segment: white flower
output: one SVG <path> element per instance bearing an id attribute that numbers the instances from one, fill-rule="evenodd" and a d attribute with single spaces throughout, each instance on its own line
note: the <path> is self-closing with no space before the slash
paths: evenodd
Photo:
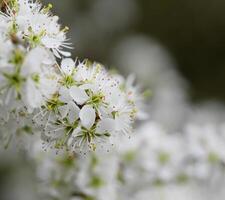
<path id="1" fill-rule="evenodd" d="M 4 98 L 3 104 L 12 106 L 13 104 L 22 100 L 23 105 L 21 106 L 26 106 L 30 112 L 34 109 L 39 107 L 43 104 L 45 99 L 49 98 L 51 95 L 55 93 L 57 85 L 57 76 L 53 69 L 53 65 L 55 61 L 50 55 L 49 57 L 49 52 L 42 48 L 37 47 L 26 54 L 25 50 L 22 48 L 17 48 L 13 50 L 9 56 L 9 64 L 3 65 L 0 71 L 2 91 L 2 98 Z"/>
<path id="2" fill-rule="evenodd" d="M 7 118 L 4 123 L 0 125 L 0 139 L 2 136 L 2 142 L 3 142 L 2 146 L 6 149 L 16 150 L 16 151 L 21 149 L 26 150 L 30 147 L 32 146 L 32 142 L 35 138 L 33 137 L 34 133 L 36 133 L 37 129 L 33 126 L 31 118 L 29 114 L 25 108 L 18 108 L 16 112 L 8 114 L 6 112 L 4 117 L 8 117 Z M 4 112 L 1 107 L 1 115 L 5 114 L 4 113 Z"/>

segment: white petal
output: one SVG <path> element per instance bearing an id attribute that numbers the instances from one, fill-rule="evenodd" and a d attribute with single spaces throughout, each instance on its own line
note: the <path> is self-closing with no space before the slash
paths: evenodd
<path id="1" fill-rule="evenodd" d="M 132 132 L 132 128 L 131 123 L 129 116 L 129 115 L 127 112 L 126 114 L 120 115 L 115 118 L 115 130 L 119 132 L 124 132 L 122 133 L 128 134 Z"/>
<path id="2" fill-rule="evenodd" d="M 23 89 L 24 95 L 23 94 L 22 98 L 29 111 L 32 111 L 32 109 L 37 108 L 39 108 L 43 103 L 43 98 L 38 88 L 36 87 L 34 82 L 30 79 L 28 79 L 26 84 Z"/>
<path id="3" fill-rule="evenodd" d="M 97 125 L 97 127 L 96 132 L 99 133 L 109 132 L 109 133 L 113 131 L 114 131 L 115 127 L 115 120 L 113 119 L 108 118 L 101 120 Z"/>
<path id="4" fill-rule="evenodd" d="M 46 58 L 47 58 L 47 54 L 45 49 L 44 48 L 36 47 L 36 48 L 31 50 L 27 55 L 24 61 L 23 66 L 21 69 L 24 76 L 26 76 L 33 73 L 40 73 L 41 71 L 41 65 Z M 38 59 L 35 58 L 39 57 L 38 58 Z"/>
<path id="5" fill-rule="evenodd" d="M 77 137 L 75 136 L 79 135 L 77 134 L 81 132 L 81 127 L 79 126 L 75 129 L 73 130 L 75 131 L 73 131 L 71 136 L 73 137 Z"/>
<path id="6" fill-rule="evenodd" d="M 68 58 L 64 59 L 63 59 L 61 63 L 61 68 L 63 72 L 67 75 L 70 75 L 72 72 L 75 66 L 75 62 L 72 60 L 74 59 Z"/>
<path id="7" fill-rule="evenodd" d="M 61 59 L 61 57 L 59 53 L 56 51 L 58 50 L 52 49 L 53 52 L 56 57 Z"/>
<path id="8" fill-rule="evenodd" d="M 65 106 L 61 106 L 58 108 L 62 118 L 65 118 L 68 113 L 68 109 L 69 111 L 68 105 L 63 105 Z"/>
<path id="9" fill-rule="evenodd" d="M 96 116 L 95 111 L 92 106 L 88 105 L 85 105 L 81 110 L 79 114 L 79 115 L 81 122 L 82 126 L 83 126 L 88 129 L 90 129 L 93 125 L 95 122 L 95 120 Z"/>
<path id="10" fill-rule="evenodd" d="M 71 56 L 71 53 L 69 52 L 58 50 L 60 54 L 61 53 L 63 56 L 67 57 Z"/>
<path id="11" fill-rule="evenodd" d="M 75 86 L 74 86 L 70 88 L 70 94 L 73 99 L 77 104 L 81 105 L 85 103 L 89 98 L 85 91 Z"/>
<path id="12" fill-rule="evenodd" d="M 98 114 L 101 119 L 105 118 L 109 118 L 112 114 L 111 114 L 113 110 L 109 107 L 101 106 L 99 106 L 98 110 Z"/>
<path id="13" fill-rule="evenodd" d="M 71 102 L 68 104 L 69 110 L 69 112 L 68 119 L 71 124 L 75 122 L 79 117 L 79 114 L 80 110 L 78 106 L 73 102 Z"/>
<path id="14" fill-rule="evenodd" d="M 68 146 L 72 146 L 76 140 L 77 135 L 81 132 L 81 127 L 80 126 L 75 129 L 74 130 L 71 135 L 71 136 L 68 141 L 68 143 L 67 141 Z"/>
<path id="15" fill-rule="evenodd" d="M 136 78 L 135 74 L 130 74 L 127 79 L 126 83 L 127 87 L 131 87 L 134 83 Z"/>
<path id="16" fill-rule="evenodd" d="M 70 90 L 65 87 L 61 87 L 59 91 L 60 96 L 59 99 L 61 101 L 67 103 L 71 101 L 72 101 L 72 99 L 69 92 L 69 91 Z"/>

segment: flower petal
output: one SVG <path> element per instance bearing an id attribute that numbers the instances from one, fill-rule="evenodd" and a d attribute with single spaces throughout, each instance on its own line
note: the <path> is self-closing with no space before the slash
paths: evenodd
<path id="1" fill-rule="evenodd" d="M 60 94 L 59 99 L 61 101 L 67 103 L 73 100 L 72 99 L 72 98 L 69 92 L 69 91 L 70 90 L 65 87 L 61 87 L 59 91 L 59 96 Z"/>
<path id="2" fill-rule="evenodd" d="M 85 91 L 75 86 L 74 86 L 70 88 L 70 92 L 69 90 L 71 96 L 76 103 L 80 105 L 84 104 L 89 98 Z"/>
<path id="3" fill-rule="evenodd" d="M 96 116 L 95 111 L 92 106 L 88 105 L 85 105 L 81 110 L 79 114 L 79 115 L 81 122 L 82 126 L 83 126 L 88 129 L 90 129 L 93 125 L 95 122 L 95 120 Z"/>
<path id="4" fill-rule="evenodd" d="M 78 106 L 73 102 L 70 102 L 68 105 L 69 108 L 68 115 L 69 124 L 70 122 L 71 124 L 75 122 L 79 117 L 79 114 L 80 110 Z"/>
<path id="5" fill-rule="evenodd" d="M 68 105 L 63 105 L 65 106 L 60 106 L 58 109 L 62 118 L 65 118 L 67 116 L 69 108 L 68 109 Z"/>
<path id="6" fill-rule="evenodd" d="M 75 61 L 74 63 L 73 59 L 69 58 L 66 58 L 62 60 L 61 64 L 61 68 L 63 72 L 67 75 L 71 75 L 75 66 Z"/>
<path id="7" fill-rule="evenodd" d="M 81 127 L 79 126 L 75 129 L 74 130 L 71 135 L 71 136 L 68 140 L 67 145 L 69 146 L 76 147 L 74 146 L 77 139 L 77 135 L 81 132 Z"/>
<path id="8" fill-rule="evenodd" d="M 96 132 L 98 133 L 102 133 L 109 132 L 109 133 L 113 131 L 114 131 L 115 127 L 115 120 L 110 118 L 105 118 L 107 119 L 102 119 L 97 125 L 97 127 Z"/>

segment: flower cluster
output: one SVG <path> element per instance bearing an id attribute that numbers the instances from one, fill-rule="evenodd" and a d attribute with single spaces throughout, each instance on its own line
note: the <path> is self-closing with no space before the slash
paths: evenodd
<path id="1" fill-rule="evenodd" d="M 14 135 L 19 132 L 34 133 L 40 132 L 43 140 L 44 149 L 51 148 L 55 148 L 58 150 L 65 149 L 71 151 L 81 151 L 94 150 L 106 144 L 114 145 L 113 138 L 120 135 L 122 133 L 127 134 L 131 133 L 133 123 L 135 119 L 144 114 L 138 111 L 142 109 L 142 100 L 139 88 L 135 87 L 131 81 L 123 79 L 120 75 L 108 72 L 101 64 L 91 62 L 87 60 L 82 62 L 76 61 L 69 57 L 71 54 L 63 49 L 71 47 L 65 34 L 69 28 L 62 28 L 58 22 L 58 17 L 53 15 L 50 11 L 52 4 L 44 7 L 38 2 L 27 0 L 15 0 L 5 3 L 0 12 L 0 97 L 1 117 L 2 129 L 9 126 L 12 121 L 18 122 L 12 127 Z M 7 144 L 13 133 L 2 137 L 6 139 Z"/>
<path id="2" fill-rule="evenodd" d="M 5 12 L 1 12 L 1 29 L 6 30 L 6 32 L 1 34 L 5 37 L 11 37 L 15 43 L 21 42 L 26 43 L 28 48 L 33 48 L 40 45 L 45 47 L 53 52 L 55 56 L 61 58 L 61 55 L 66 56 L 70 56 L 70 53 L 63 51 L 63 47 L 71 47 L 67 40 L 65 34 L 68 30 L 68 27 L 62 28 L 61 27 L 58 22 L 59 18 L 56 16 L 54 16 L 49 12 L 53 5 L 50 4 L 44 8 L 39 2 L 31 0 L 13 0 L 6 3 L 5 8 Z"/>
<path id="3" fill-rule="evenodd" d="M 43 137 L 47 142 L 45 146 L 55 147 L 58 149 L 66 148 L 66 150 L 76 151 L 76 149 L 83 151 L 90 149 L 95 150 L 97 146 L 106 147 L 114 144 L 114 138 L 122 133 L 126 134 L 130 134 L 132 130 L 132 124 L 138 113 L 138 105 L 143 99 L 136 99 L 137 93 L 133 85 L 127 85 L 125 80 L 116 74 L 110 73 L 100 64 L 87 61 L 75 63 L 71 58 L 62 59 L 60 70 L 62 75 L 59 81 L 60 85 L 58 92 L 47 101 L 44 108 L 34 118 L 43 128 Z"/>

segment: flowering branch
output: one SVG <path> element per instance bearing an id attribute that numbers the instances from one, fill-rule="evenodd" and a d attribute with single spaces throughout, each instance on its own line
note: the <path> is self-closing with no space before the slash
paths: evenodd
<path id="1" fill-rule="evenodd" d="M 43 148 L 46 150 L 53 147 L 57 151 L 64 150 L 72 152 L 83 152 L 92 151 L 101 148 L 106 148 L 107 152 L 112 144 L 113 146 L 116 138 L 123 134 L 130 134 L 132 130 L 132 125 L 134 121 L 141 113 L 142 102 L 143 100 L 139 88 L 134 86 L 132 77 L 126 80 L 118 74 L 107 71 L 103 65 L 86 60 L 82 62 L 69 58 L 71 53 L 63 49 L 72 49 L 71 44 L 66 37 L 67 27 L 62 28 L 58 21 L 59 18 L 50 12 L 52 5 L 50 4 L 44 7 L 38 2 L 26 0 L 14 0 L 9 2 L 4 1 L 3 10 L 0 15 L 0 105 L 4 111 L 1 120 L 6 127 L 16 119 L 17 123 L 10 134 L 14 136 L 16 132 L 40 132 L 43 140 Z"/>

